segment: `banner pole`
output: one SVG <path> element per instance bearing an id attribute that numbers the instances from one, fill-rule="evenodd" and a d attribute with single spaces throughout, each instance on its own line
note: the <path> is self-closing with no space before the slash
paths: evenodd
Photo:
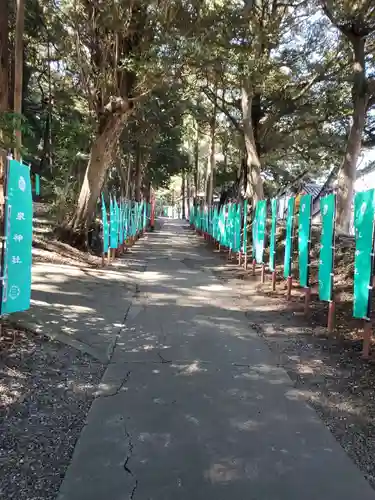
<path id="1" fill-rule="evenodd" d="M 305 292 L 304 311 L 304 315 L 307 316 L 308 316 L 310 311 L 311 293 L 311 287 L 309 286 L 307 287 L 305 287 Z"/>
<path id="2" fill-rule="evenodd" d="M 328 316 L 327 327 L 328 333 L 332 333 L 334 331 L 335 317 L 335 304 L 334 300 L 332 300 L 329 302 L 328 311 Z"/>
<path id="3" fill-rule="evenodd" d="M 289 301 L 291 300 L 292 290 L 293 280 L 292 275 L 289 275 L 287 278 L 287 290 L 286 297 L 287 301 Z"/>

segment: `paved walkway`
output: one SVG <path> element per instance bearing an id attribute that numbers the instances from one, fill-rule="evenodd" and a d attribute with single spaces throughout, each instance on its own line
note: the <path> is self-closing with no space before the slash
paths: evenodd
<path id="1" fill-rule="evenodd" d="M 216 258 L 200 245 L 194 236 L 177 222 L 168 220 L 161 232 L 152 234 L 138 246 L 141 260 L 147 261 L 147 269 L 142 275 L 140 291 L 133 303 L 133 311 L 120 334 L 110 363 L 102 381 L 100 393 L 94 401 L 57 500 L 332 500 L 375 499 L 375 494 L 361 474 L 314 412 L 300 398 L 284 370 L 279 367 L 263 340 L 250 330 L 242 313 L 231 298 L 231 290 L 217 281 L 207 269 Z"/>
<path id="2" fill-rule="evenodd" d="M 117 336 L 124 323 L 124 318 L 128 316 L 132 300 L 137 291 L 137 285 L 140 273 L 144 271 L 144 262 L 138 260 L 133 254 L 131 259 L 118 260 L 109 268 L 101 269 L 81 268 L 69 265 L 58 265 L 47 263 L 37 263 L 33 265 L 32 295 L 31 308 L 27 311 L 11 315 L 18 322 L 36 331 L 57 339 L 90 354 L 102 362 L 107 363 Z"/>

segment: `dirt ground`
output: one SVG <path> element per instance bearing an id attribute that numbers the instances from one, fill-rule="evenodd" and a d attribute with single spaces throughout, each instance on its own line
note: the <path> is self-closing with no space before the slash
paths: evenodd
<path id="1" fill-rule="evenodd" d="M 0 476 L 0 498 L 20 500 L 54 500 L 67 467 L 77 439 L 80 433 L 104 369 L 100 362 L 68 346 L 28 332 L 22 331 L 8 324 L 3 324 L 0 341 L 1 345 L 0 358 L 0 460 L 2 472 Z"/>

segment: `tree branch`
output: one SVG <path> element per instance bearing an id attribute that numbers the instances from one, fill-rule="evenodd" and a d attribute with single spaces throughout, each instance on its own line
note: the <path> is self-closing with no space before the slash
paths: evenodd
<path id="1" fill-rule="evenodd" d="M 233 125 L 237 131 L 241 132 L 242 134 L 242 127 L 239 121 L 234 118 L 231 114 L 224 106 L 224 105 L 217 102 L 217 106 L 227 117 Z M 207 87 L 202 87 L 201 89 L 202 91 L 213 104 L 214 101 L 214 95 L 211 90 Z M 222 98 L 219 99 L 223 102 Z"/>

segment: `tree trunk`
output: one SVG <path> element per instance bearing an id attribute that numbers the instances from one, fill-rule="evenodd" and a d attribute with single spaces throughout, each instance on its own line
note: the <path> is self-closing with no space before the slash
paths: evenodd
<path id="1" fill-rule="evenodd" d="M 72 219 L 63 232 L 63 237 L 69 239 L 74 244 L 80 246 L 85 246 L 87 232 L 91 223 L 95 210 L 96 205 L 103 183 L 106 172 L 111 162 L 114 150 L 127 117 L 127 113 L 120 114 L 116 113 L 110 115 L 107 119 L 105 124 L 101 129 L 101 133 L 98 134 L 91 147 L 90 155 L 82 185 L 76 209 Z M 67 230 L 68 234 L 64 234 Z"/>
<path id="2" fill-rule="evenodd" d="M 186 173 L 182 171 L 181 195 L 182 211 L 182 219 L 185 219 L 186 217 Z"/>
<path id="3" fill-rule="evenodd" d="M 22 100 L 23 63 L 23 46 L 24 24 L 24 0 L 17 0 L 15 39 L 15 63 L 14 86 L 14 113 L 19 116 L 16 118 L 17 122 L 15 133 L 16 142 L 15 155 L 15 159 L 20 160 L 21 156 L 22 139 L 21 128 Z"/>
<path id="4" fill-rule="evenodd" d="M 255 141 L 252 118 L 252 104 L 253 96 L 244 85 L 241 90 L 241 102 L 243 122 L 243 131 L 246 150 L 247 185 L 246 192 L 246 198 L 252 197 L 254 206 L 258 200 L 264 199 L 263 182 L 261 175 L 261 165 Z"/>
<path id="5" fill-rule="evenodd" d="M 367 82 L 365 70 L 365 39 L 353 35 L 350 39 L 353 49 L 353 75 L 354 79 L 352 92 L 353 100 L 353 113 L 352 122 L 348 138 L 344 157 L 338 174 L 337 191 L 337 226 L 340 232 L 348 233 L 351 218 L 354 188 L 358 158 L 361 152 L 362 140 L 362 136 L 365 124 L 367 103 L 368 99 L 367 90 Z"/>
<path id="6" fill-rule="evenodd" d="M 127 173 L 126 173 L 124 168 L 123 167 L 123 159 L 121 154 L 121 150 L 119 146 L 120 145 L 116 145 L 113 152 L 113 162 L 116 167 L 116 169 L 118 173 L 120 181 L 120 187 L 121 195 L 125 197 L 127 182 Z"/>
<path id="7" fill-rule="evenodd" d="M 136 153 L 135 174 L 135 201 L 139 202 L 141 199 L 142 173 L 142 163 L 141 148 L 139 142 L 137 142 Z"/>
<path id="8" fill-rule="evenodd" d="M 0 0 L 1 17 L 0 18 L 0 112 L 8 111 L 8 84 L 9 76 L 8 78 L 9 66 L 8 62 L 9 58 L 9 43 L 8 38 L 9 34 L 8 15 L 8 0 Z"/>
<path id="9" fill-rule="evenodd" d="M 126 186 L 125 193 L 125 197 L 128 201 L 130 198 L 130 193 L 131 185 L 130 187 L 131 171 L 132 169 L 131 164 L 131 160 L 130 153 L 128 156 L 127 169 Z"/>
<path id="10" fill-rule="evenodd" d="M 39 168 L 39 174 L 46 174 L 50 170 L 51 146 L 50 136 L 51 130 L 51 122 L 50 124 L 51 115 L 47 109 L 45 113 L 45 124 L 43 134 L 43 143 L 42 152 L 40 157 Z"/>
<path id="11" fill-rule="evenodd" d="M 207 183 L 207 201 L 208 205 L 212 205 L 213 201 L 214 175 L 215 175 L 216 165 L 216 125 L 217 103 L 217 80 L 215 83 L 215 98 L 213 106 L 213 111 L 210 123 L 210 150 L 209 167 Z"/>
<path id="12" fill-rule="evenodd" d="M 9 74 L 9 43 L 8 39 L 9 35 L 8 13 L 8 0 L 0 0 L 0 9 L 1 13 L 0 20 L 0 114 L 8 111 L 8 96 Z M 5 138 L 2 131 L 0 129 L 0 210 L 3 210 L 4 196 L 3 190 L 4 182 L 4 176 L 7 158 L 7 151 L 1 147 L 1 143 L 4 142 Z M 0 215 L 2 218 L 2 212 Z"/>
<path id="13" fill-rule="evenodd" d="M 199 174 L 199 126 L 197 122 L 197 128 L 195 140 L 194 155 L 194 179 L 195 197 L 197 197 L 199 189 L 199 181 L 200 183 Z"/>

